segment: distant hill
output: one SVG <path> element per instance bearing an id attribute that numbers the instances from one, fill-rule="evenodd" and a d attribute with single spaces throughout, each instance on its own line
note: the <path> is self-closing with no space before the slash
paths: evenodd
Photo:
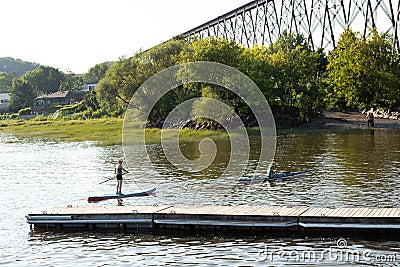
<path id="1" fill-rule="evenodd" d="M 5 72 L 10 73 L 14 72 L 18 75 L 16 76 L 19 77 L 26 73 L 25 72 L 33 70 L 39 67 L 41 65 L 40 64 L 29 62 L 23 61 L 19 59 L 15 59 L 10 57 L 3 57 L 5 58 L 0 58 L 0 72 Z"/>

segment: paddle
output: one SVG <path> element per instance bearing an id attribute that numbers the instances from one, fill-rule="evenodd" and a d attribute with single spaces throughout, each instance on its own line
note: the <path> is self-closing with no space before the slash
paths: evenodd
<path id="1" fill-rule="evenodd" d="M 114 178 L 110 178 L 99 183 L 100 184 L 102 184 L 111 180 L 115 178 L 113 177 Z"/>
<path id="2" fill-rule="evenodd" d="M 114 177 L 116 176 L 112 177 L 99 183 L 100 184 L 102 184 L 109 181 L 116 178 Z M 124 175 L 128 173 L 130 172 L 126 172 L 121 175 Z"/>

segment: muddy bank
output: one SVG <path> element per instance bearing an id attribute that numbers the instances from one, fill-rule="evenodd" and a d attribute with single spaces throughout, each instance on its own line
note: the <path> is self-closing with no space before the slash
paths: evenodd
<path id="1" fill-rule="evenodd" d="M 320 117 L 315 118 L 308 123 L 302 123 L 294 116 L 282 114 L 275 114 L 274 117 L 277 129 L 285 129 L 308 128 L 316 127 L 317 128 L 368 128 L 366 115 L 359 112 L 345 112 L 347 113 L 330 111 L 324 111 Z M 215 121 L 211 120 L 201 121 L 195 121 L 191 120 L 187 121 L 184 120 L 178 121 L 173 124 L 168 126 L 168 128 L 173 128 L 180 129 L 184 128 L 198 130 L 220 130 L 224 128 L 221 125 Z M 374 120 L 374 128 L 396 128 L 400 129 L 400 119 L 381 118 L 375 117 Z M 252 117 L 248 117 L 243 120 L 244 127 L 257 127 L 257 120 Z M 164 124 L 164 119 L 160 119 L 154 122 L 150 122 L 145 126 L 148 128 L 163 128 Z M 231 129 L 239 126 L 234 123 L 227 119 L 227 124 Z"/>
<path id="2" fill-rule="evenodd" d="M 366 114 L 359 113 L 355 112 L 350 112 L 346 113 L 329 111 L 324 111 L 322 115 L 318 118 L 313 119 L 311 122 L 306 124 L 305 127 L 317 127 L 340 128 L 367 128 L 367 121 Z M 396 120 L 387 118 L 386 119 L 382 118 L 374 118 L 375 128 L 396 128 L 400 129 L 400 120 Z"/>

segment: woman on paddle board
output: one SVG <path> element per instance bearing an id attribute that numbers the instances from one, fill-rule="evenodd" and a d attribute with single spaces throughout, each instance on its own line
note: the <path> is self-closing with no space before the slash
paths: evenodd
<path id="1" fill-rule="evenodd" d="M 118 194 L 122 194 L 121 190 L 122 188 L 122 180 L 123 170 L 125 173 L 129 173 L 128 172 L 122 165 L 123 160 L 121 159 L 120 159 L 117 164 L 114 170 L 115 175 L 116 173 L 117 183 L 117 188 L 116 193 Z"/>

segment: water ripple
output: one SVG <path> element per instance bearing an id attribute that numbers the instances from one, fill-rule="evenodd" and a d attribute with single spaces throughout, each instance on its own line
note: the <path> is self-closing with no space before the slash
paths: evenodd
<path id="1" fill-rule="evenodd" d="M 72 234 L 30 233 L 24 217 L 27 213 L 57 206 L 85 206 L 87 195 L 115 192 L 115 180 L 99 184 L 112 177 L 115 160 L 124 154 L 120 146 L 98 147 L 90 143 L 23 142 L 9 135 L 0 134 L 0 193 L 4 202 L 0 211 L 0 250 L 2 266 L 116 266 L 136 266 L 195 266 L 237 266 L 242 265 L 265 266 L 266 262 L 258 261 L 259 254 L 268 244 L 295 250 L 330 247 L 336 240 L 328 239 L 273 239 L 264 237 L 238 238 L 150 236 L 142 235 Z M 149 173 L 144 166 L 131 167 L 132 175 L 125 178 L 123 190 L 137 190 L 140 176 L 148 178 L 145 186 L 152 187 L 156 184 L 158 193 L 171 204 L 196 205 L 202 204 L 217 205 L 267 205 L 333 207 L 398 207 L 400 162 L 400 132 L 375 131 L 373 137 L 369 132 L 323 135 L 292 135 L 279 137 L 275 161 L 279 169 L 294 171 L 301 169 L 312 169 L 312 174 L 301 178 L 250 185 L 238 185 L 225 181 L 212 180 L 227 166 L 222 159 L 227 158 L 224 150 L 215 165 L 209 170 L 193 174 L 175 172 L 160 152 L 160 146 L 152 144 L 150 152 L 160 174 Z M 370 249 L 377 253 L 399 251 L 399 242 L 351 240 L 352 248 L 362 250 Z M 147 198 L 127 199 L 121 203 L 109 201 L 89 205 L 148 205 L 161 204 L 156 196 Z M 229 194 L 220 194 L 220 189 L 230 187 Z M 246 164 L 250 169 L 257 164 L 253 159 Z M 252 146 L 257 145 L 257 140 L 251 139 Z M 250 158 L 256 158 L 257 148 Z M 286 262 L 278 262 L 279 266 Z"/>

